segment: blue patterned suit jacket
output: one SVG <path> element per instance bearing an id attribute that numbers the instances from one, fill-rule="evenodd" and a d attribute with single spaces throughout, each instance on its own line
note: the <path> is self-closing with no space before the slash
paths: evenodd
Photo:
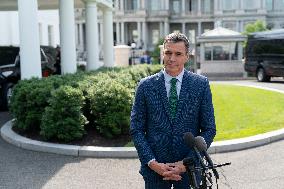
<path id="1" fill-rule="evenodd" d="M 216 128 L 215 124 L 214 111 L 212 103 L 212 97 L 210 87 L 207 78 L 185 70 L 183 77 L 181 89 L 178 102 L 176 118 L 172 119 L 170 117 L 170 110 L 165 85 L 164 75 L 162 71 L 154 75 L 148 77 L 141 80 L 137 88 L 134 102 L 131 113 L 131 118 L 130 133 L 136 147 L 141 164 L 140 172 L 144 178 L 150 178 L 158 175 L 149 168 L 147 164 L 151 159 L 155 159 L 159 162 L 167 163 L 168 162 L 176 162 L 182 160 L 186 157 L 195 157 L 193 150 L 188 147 L 184 142 L 183 137 L 184 133 L 190 132 L 195 136 L 199 135 L 204 138 L 208 146 L 211 144 L 216 133 Z"/>

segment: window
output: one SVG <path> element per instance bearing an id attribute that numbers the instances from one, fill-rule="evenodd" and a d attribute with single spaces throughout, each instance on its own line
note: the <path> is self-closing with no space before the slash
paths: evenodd
<path id="1" fill-rule="evenodd" d="M 177 14 L 180 13 L 180 1 L 178 0 L 174 0 L 173 3 L 173 7 L 172 5 L 173 9 L 173 13 Z"/>
<path id="2" fill-rule="evenodd" d="M 223 9 L 226 10 L 235 10 L 237 6 L 235 5 L 237 5 L 235 0 L 223 0 L 222 4 L 223 2 Z"/>
<path id="3" fill-rule="evenodd" d="M 197 12 L 197 8 L 198 10 L 197 5 L 197 1 L 195 0 L 189 0 L 188 9 L 189 12 Z"/>
<path id="4" fill-rule="evenodd" d="M 160 5 L 161 3 L 157 0 L 153 1 L 151 1 L 150 4 L 151 7 L 149 8 L 152 10 L 160 10 Z"/>
<path id="5" fill-rule="evenodd" d="M 274 0 L 274 6 L 276 10 L 284 10 L 284 0 Z"/>
<path id="6" fill-rule="evenodd" d="M 211 12 L 212 1 L 210 0 L 203 0 L 202 3 L 202 7 L 203 13 L 211 13 L 212 11 Z"/>
<path id="7" fill-rule="evenodd" d="M 205 44 L 205 60 L 209 61 L 216 60 L 237 60 L 238 58 L 238 43 L 236 42 L 226 42 L 222 43 L 209 43 Z"/>
<path id="8" fill-rule="evenodd" d="M 236 23 L 237 22 L 223 22 L 223 27 L 231 30 L 236 31 L 237 30 Z"/>
<path id="9" fill-rule="evenodd" d="M 265 4 L 266 2 L 266 8 L 268 11 L 272 11 L 273 9 L 273 0 L 266 0 Z"/>
<path id="10" fill-rule="evenodd" d="M 137 0 L 126 0 L 126 4 L 127 10 L 137 10 L 138 6 L 138 4 Z"/>
<path id="11" fill-rule="evenodd" d="M 282 39 L 273 39 L 271 40 L 263 40 L 253 41 L 255 42 L 251 44 L 251 49 L 253 54 L 262 55 L 275 54 L 283 55 L 284 53 L 284 48 L 283 44 L 284 40 Z"/>
<path id="12" fill-rule="evenodd" d="M 259 7 L 257 6 L 258 4 L 251 0 L 247 0 L 249 1 L 243 1 L 244 5 L 242 5 L 246 8 L 244 9 L 256 9 Z"/>

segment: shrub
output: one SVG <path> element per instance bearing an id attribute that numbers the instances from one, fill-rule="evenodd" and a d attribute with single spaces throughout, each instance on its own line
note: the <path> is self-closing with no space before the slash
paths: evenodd
<path id="1" fill-rule="evenodd" d="M 15 86 L 11 100 L 10 111 L 16 119 L 15 126 L 24 131 L 35 130 L 40 132 L 47 139 L 56 138 L 61 140 L 68 141 L 82 137 L 84 130 L 83 126 L 86 122 L 86 118 L 90 122 L 90 126 L 95 126 L 104 136 L 111 137 L 122 134 L 128 133 L 130 112 L 133 98 L 136 86 L 140 79 L 149 75 L 160 71 L 163 65 L 137 65 L 124 68 L 102 68 L 96 71 L 88 72 L 79 72 L 75 74 L 67 74 L 63 76 L 52 76 L 47 78 L 26 80 L 21 81 Z"/>
<path id="2" fill-rule="evenodd" d="M 117 80 L 110 79 L 100 81 L 88 91 L 88 97 L 90 100 L 90 105 L 91 113 L 94 117 L 94 123 L 101 134 L 109 138 L 122 134 L 128 133 L 130 120 L 129 121 L 131 105 L 132 105 L 133 94 L 131 90 L 116 81 Z"/>
<path id="3" fill-rule="evenodd" d="M 22 130 L 38 130 L 41 122 L 42 114 L 44 112 L 44 108 L 48 105 L 47 100 L 50 96 L 50 92 L 53 88 L 51 80 L 32 78 L 34 79 L 20 81 L 15 87 L 11 98 L 10 111 L 16 119 L 16 123 L 15 126 Z"/>
<path id="4" fill-rule="evenodd" d="M 41 129 L 40 133 L 45 139 L 49 139 L 54 138 L 68 142 L 82 137 L 84 133 L 84 126 L 87 121 L 81 111 L 84 103 L 84 99 L 82 91 L 79 90 L 70 86 L 63 86 L 52 92 L 51 99 L 50 97 L 49 102 L 50 106 L 46 107 L 42 118 L 42 122 L 40 127 Z"/>

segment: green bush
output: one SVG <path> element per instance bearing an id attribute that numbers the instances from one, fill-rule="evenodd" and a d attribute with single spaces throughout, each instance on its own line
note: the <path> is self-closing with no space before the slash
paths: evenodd
<path id="1" fill-rule="evenodd" d="M 129 121 L 131 107 L 133 98 L 133 94 L 131 90 L 119 83 L 115 80 L 111 79 L 106 79 L 99 82 L 89 90 L 88 94 L 90 101 L 90 107 L 91 113 L 94 117 L 94 121 L 93 125 L 97 125 L 96 126 L 100 133 L 109 138 L 119 135 L 128 133 L 130 120 Z"/>
<path id="2" fill-rule="evenodd" d="M 77 139 L 81 138 L 85 132 L 84 130 L 84 126 L 87 122 L 86 118 L 81 111 L 84 103 L 84 99 L 82 91 L 79 90 L 70 86 L 63 86 L 53 91 L 51 97 L 49 101 L 50 106 L 46 107 L 42 118 L 40 135 L 41 135 L 46 139 L 50 139 L 54 138 L 60 140 L 68 142 Z"/>
<path id="3" fill-rule="evenodd" d="M 15 126 L 23 130 L 39 130 L 39 126 L 41 122 L 42 114 L 44 112 L 44 108 L 48 105 L 47 100 L 51 95 L 50 92 L 53 88 L 51 80 L 41 79 L 37 79 L 33 78 L 35 79 L 19 81 L 21 82 L 15 86 L 12 97 L 11 98 L 10 111 L 14 116 L 16 118 L 16 122 Z"/>
<path id="4" fill-rule="evenodd" d="M 26 80 L 21 81 L 15 86 L 11 100 L 10 112 L 16 118 L 16 122 L 15 126 L 24 131 L 34 130 L 38 131 L 47 139 L 54 138 L 67 141 L 82 137 L 84 130 L 84 125 L 88 119 L 90 123 L 89 126 L 95 126 L 104 136 L 113 137 L 121 134 L 128 133 L 130 112 L 136 85 L 142 78 L 160 71 L 163 65 L 137 65 L 124 68 L 102 68 L 96 71 L 88 72 L 80 72 L 73 74 L 67 74 L 63 76 L 52 76 L 47 78 Z"/>

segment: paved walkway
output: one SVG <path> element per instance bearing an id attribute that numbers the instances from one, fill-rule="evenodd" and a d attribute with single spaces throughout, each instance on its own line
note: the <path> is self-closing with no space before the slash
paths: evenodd
<path id="1" fill-rule="evenodd" d="M 136 158 L 120 159 L 115 158 L 111 159 L 107 159 L 67 156 L 47 153 L 30 151 L 21 149 L 7 143 L 0 139 L 0 188 L 6 189 L 25 188 L 33 189 L 42 188 L 67 188 L 124 189 L 132 188 L 135 189 L 140 189 L 144 188 L 142 179 L 138 172 L 139 166 L 139 162 Z M 223 175 L 219 181 L 219 188 L 253 189 L 258 188 L 260 189 L 283 188 L 284 184 L 284 176 L 282 172 L 284 169 L 284 140 L 283 140 L 259 147 L 241 151 L 217 154 L 210 155 L 215 163 L 232 162 L 232 165 L 219 169 L 219 173 Z M 2 125 L 11 117 L 6 113 L 0 113 L 0 124 Z M 284 82 L 276 82 L 269 85 L 275 88 L 284 90 Z M 251 81 L 245 84 L 259 84 Z M 247 81 L 241 81 L 238 83 L 244 83 Z"/>

